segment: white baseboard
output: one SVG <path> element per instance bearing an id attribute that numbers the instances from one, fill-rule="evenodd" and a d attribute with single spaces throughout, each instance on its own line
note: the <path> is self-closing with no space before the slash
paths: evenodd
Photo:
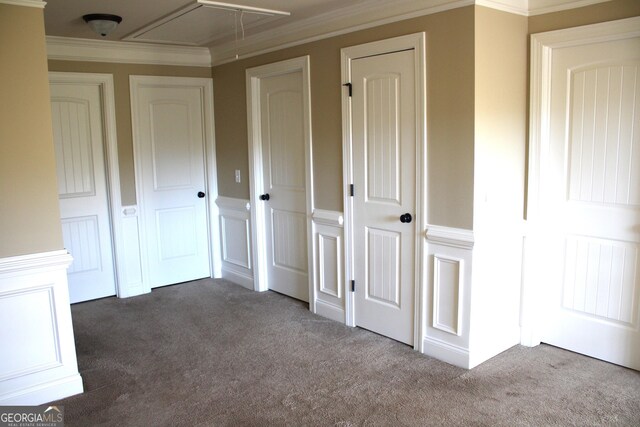
<path id="1" fill-rule="evenodd" d="M 316 300 L 315 305 L 315 314 L 322 316 L 341 323 L 345 323 L 345 311 L 343 308 L 320 300 Z"/>
<path id="2" fill-rule="evenodd" d="M 83 393 L 83 385 L 81 376 L 78 373 L 69 377 L 41 384 L 6 395 L 0 397 L 0 406 L 26 405 L 33 406 L 58 400 L 75 395 Z"/>
<path id="3" fill-rule="evenodd" d="M 83 392 L 82 381 L 78 371 L 72 323 L 66 270 L 73 258 L 63 249 L 49 252 L 4 258 L 0 259 L 0 345 L 0 405 L 37 405 Z"/>
<path id="4" fill-rule="evenodd" d="M 222 278 L 229 281 L 240 285 L 250 290 L 254 291 L 254 282 L 252 276 L 248 276 L 236 271 L 230 270 L 232 269 L 226 268 L 223 264 L 222 269 Z"/>
<path id="5" fill-rule="evenodd" d="M 465 349 L 455 346 L 433 338 L 425 337 L 423 343 L 424 354 L 435 358 L 453 365 L 467 369 L 470 369 L 470 364 L 469 351 Z"/>

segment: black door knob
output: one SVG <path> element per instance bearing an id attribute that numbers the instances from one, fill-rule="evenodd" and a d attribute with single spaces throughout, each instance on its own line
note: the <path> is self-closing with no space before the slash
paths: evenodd
<path id="1" fill-rule="evenodd" d="M 412 216 L 410 213 L 406 213 L 400 216 L 400 222 L 405 223 L 410 223 L 412 220 Z"/>
<path id="2" fill-rule="evenodd" d="M 270 195 L 267 193 L 259 196 L 260 200 L 264 201 L 268 201 L 270 199 Z"/>
<path id="3" fill-rule="evenodd" d="M 205 197 L 205 193 L 201 191 L 197 193 L 198 198 L 203 198 Z"/>

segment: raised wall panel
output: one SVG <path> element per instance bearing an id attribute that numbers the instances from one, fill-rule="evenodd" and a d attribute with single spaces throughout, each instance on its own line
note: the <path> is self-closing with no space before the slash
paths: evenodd
<path id="1" fill-rule="evenodd" d="M 230 263 L 247 269 L 251 269 L 250 254 L 249 249 L 250 233 L 249 220 L 246 218 L 241 218 L 225 215 L 221 215 L 222 256 L 224 262 Z"/>
<path id="2" fill-rule="evenodd" d="M 400 288 L 401 284 L 400 275 L 400 233 L 371 228 L 367 228 L 367 254 L 365 257 L 368 263 L 367 270 L 368 274 L 367 281 L 367 298 L 372 299 L 398 307 L 400 303 Z"/>
<path id="3" fill-rule="evenodd" d="M 302 96 L 301 92 L 285 91 L 268 93 L 268 100 L 269 150 L 271 187 L 284 187 L 290 189 L 296 189 L 300 191 L 305 191 L 305 163 L 304 144 L 299 143 L 304 140 L 304 134 L 302 112 Z"/>
<path id="4" fill-rule="evenodd" d="M 119 297 L 128 297 L 142 294 L 150 292 L 149 288 L 145 286 L 142 271 L 142 259 L 140 247 L 140 227 L 137 206 L 123 206 L 121 213 L 121 231 L 122 237 L 119 250 L 122 252 L 121 261 L 118 269 L 119 275 Z"/>
<path id="5" fill-rule="evenodd" d="M 191 167 L 192 156 L 191 149 L 192 143 L 190 143 L 195 136 L 191 134 L 190 126 L 191 122 L 189 104 L 173 103 L 154 102 L 149 106 L 150 112 L 150 135 L 152 155 L 154 190 L 167 190 L 183 188 L 189 188 L 193 185 L 191 181 L 192 174 Z"/>
<path id="6" fill-rule="evenodd" d="M 313 237 L 313 246 L 314 290 L 310 307 L 313 312 L 321 316 L 343 323 L 345 322 L 345 309 L 344 256 L 344 243 L 343 214 L 340 212 L 321 210 L 316 209 L 313 213 L 312 219 Z"/>
<path id="7" fill-rule="evenodd" d="M 0 335 L 4 343 L 0 348 L 0 381 L 37 372 L 46 369 L 59 366 L 61 362 L 57 328 L 54 309 L 53 290 L 50 285 L 40 288 L 0 294 Z M 25 328 L 28 329 L 29 340 L 24 338 Z M 22 357 L 14 357 L 18 353 Z M 15 327 L 22 324 L 21 328 Z"/>
<path id="8" fill-rule="evenodd" d="M 366 143 L 365 147 L 367 199 L 384 203 L 401 204 L 400 183 L 400 144 L 399 111 L 400 99 L 399 84 L 400 76 L 394 74 L 373 77 L 366 80 L 366 98 L 365 103 Z"/>
<path id="9" fill-rule="evenodd" d="M 640 104 L 639 63 L 631 64 L 601 64 L 597 66 L 571 71 L 569 85 L 570 89 L 569 138 L 569 181 L 568 186 L 569 200 L 592 203 L 640 206 L 640 151 L 638 135 L 638 125 L 640 118 Z"/>
<path id="10" fill-rule="evenodd" d="M 298 237 L 306 235 L 306 220 L 304 214 L 272 209 L 272 220 L 273 254 L 274 264 L 277 266 L 305 273 L 307 272 L 307 254 L 306 239 L 301 239 Z"/>
<path id="11" fill-rule="evenodd" d="M 156 211 L 156 228 L 158 239 L 158 250 L 160 259 L 165 260 L 182 257 L 191 256 L 197 254 L 197 249 L 198 243 L 196 233 L 196 213 L 194 207 L 186 207 L 174 209 L 165 209 Z"/>
<path id="12" fill-rule="evenodd" d="M 0 406 L 11 405 L 39 405 L 83 392 L 82 380 L 78 372 L 70 309 L 66 269 L 73 259 L 63 250 L 0 259 L 0 336 L 2 340 L 0 347 Z"/>
<path id="13" fill-rule="evenodd" d="M 606 321 L 634 327 L 638 324 L 637 314 L 640 295 L 636 295 L 634 291 L 638 278 L 638 245 L 634 244 L 579 236 L 569 236 L 566 241 L 565 272 L 564 276 L 562 305 L 564 309 L 571 310 L 582 315 L 594 316 Z"/>
<path id="14" fill-rule="evenodd" d="M 220 222 L 221 268 L 222 277 L 249 289 L 254 290 L 253 270 L 251 253 L 251 234 L 250 205 L 248 200 L 224 197 L 220 196 L 216 201 L 219 211 Z"/>
<path id="15" fill-rule="evenodd" d="M 341 264 L 342 253 L 341 248 L 342 244 L 340 236 L 332 236 L 319 233 L 317 237 L 318 246 L 317 251 L 318 255 L 319 275 L 319 291 L 325 294 L 338 298 L 342 298 L 342 286 L 343 288 L 341 273 L 342 269 Z"/>
<path id="16" fill-rule="evenodd" d="M 460 319 L 461 309 L 460 305 L 461 299 L 462 281 L 461 272 L 464 260 L 435 254 L 433 258 L 433 327 L 440 330 L 456 335 L 460 335 Z"/>
<path id="17" fill-rule="evenodd" d="M 89 126 L 89 104 L 87 100 L 65 99 L 58 98 L 51 101 L 53 130 L 58 180 L 58 192 L 60 198 L 84 197 L 95 194 L 95 186 L 93 168 L 92 139 L 91 130 Z"/>

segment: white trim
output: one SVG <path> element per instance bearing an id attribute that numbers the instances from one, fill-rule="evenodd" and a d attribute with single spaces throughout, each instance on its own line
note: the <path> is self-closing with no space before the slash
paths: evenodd
<path id="1" fill-rule="evenodd" d="M 607 2 L 612 0 L 529 0 L 528 9 L 528 16 L 532 16 L 556 12 L 566 10 Z"/>
<path id="2" fill-rule="evenodd" d="M 0 405 L 37 405 L 77 394 L 83 391 L 82 380 L 78 371 L 69 300 L 67 276 L 66 270 L 74 259 L 64 250 L 57 250 L 48 252 L 0 258 L 0 304 L 3 310 L 8 310 L 19 318 L 11 318 L 15 323 L 0 325 L 0 336 L 5 346 L 10 346 L 15 339 L 38 344 L 37 355 L 31 354 L 29 347 L 19 346 L 13 348 L 7 360 L 3 360 L 3 364 L 0 375 Z"/>
<path id="3" fill-rule="evenodd" d="M 148 258 L 149 250 L 147 246 L 146 233 L 144 223 L 144 198 L 141 161 L 139 144 L 140 138 L 135 127 L 138 113 L 136 107 L 139 95 L 139 89 L 146 85 L 165 85 L 175 87 L 194 87 L 201 90 L 203 107 L 202 116 L 204 132 L 205 192 L 208 198 L 207 207 L 207 236 L 209 255 L 208 260 L 211 277 L 222 277 L 221 264 L 219 246 L 219 215 L 216 203 L 217 197 L 217 168 L 216 164 L 213 101 L 213 83 L 211 78 L 183 77 L 170 77 L 129 75 L 134 164 L 140 242 L 141 264 L 142 277 L 145 284 L 145 288 L 150 289 L 151 284 L 148 282 L 149 272 Z"/>
<path id="4" fill-rule="evenodd" d="M 250 229 L 251 229 L 250 204 L 249 200 L 219 196 L 216 201 L 218 207 L 219 217 L 219 233 L 220 237 L 218 250 L 221 254 L 221 277 L 232 282 L 239 284 L 247 289 L 254 290 L 252 253 Z M 246 247 L 239 246 L 239 249 L 246 254 L 247 259 L 246 263 L 238 262 L 232 260 L 226 259 L 226 245 L 230 243 L 237 245 L 242 241 L 236 236 L 229 236 L 236 238 L 231 242 L 228 241 L 225 226 L 227 222 L 232 220 L 241 221 L 245 222 L 246 243 Z"/>
<path id="5" fill-rule="evenodd" d="M 37 0 L 0 0 L 0 4 L 4 4 L 16 6 L 32 7 L 37 8 L 44 9 L 47 3 L 45 1 Z"/>
<path id="6" fill-rule="evenodd" d="M 526 16 L 529 14 L 528 5 L 529 0 L 476 0 L 475 3 L 476 5 L 515 14 Z"/>
<path id="7" fill-rule="evenodd" d="M 266 252 L 266 233 L 264 220 L 265 216 L 265 203 L 258 200 L 258 194 L 264 193 L 262 146 L 260 119 L 260 85 L 261 79 L 298 71 L 302 72 L 303 110 L 305 146 L 306 198 L 307 256 L 308 254 L 309 302 L 314 300 L 312 218 L 314 197 L 313 192 L 313 174 L 310 75 L 310 60 L 309 55 L 247 69 L 246 73 L 247 119 L 249 154 L 250 194 L 251 205 L 252 241 L 254 268 L 254 287 L 256 291 L 268 291 L 268 278 Z"/>
<path id="8" fill-rule="evenodd" d="M 205 47 L 181 46 L 175 46 L 145 43 L 100 40 L 46 36 L 47 56 L 49 60 L 81 61 L 98 62 L 180 66 L 211 67 L 211 55 L 209 49 Z"/>
<path id="9" fill-rule="evenodd" d="M 432 313 L 432 327 L 439 330 L 458 336 L 462 334 L 462 317 L 464 294 L 464 259 L 460 257 L 456 257 L 435 253 L 433 256 L 433 290 Z M 441 263 L 457 264 L 458 279 L 456 283 L 444 283 L 445 286 L 457 289 L 457 301 L 455 301 L 453 307 L 446 307 L 449 309 L 455 307 L 456 311 L 456 320 L 455 325 L 450 325 L 440 324 L 438 320 L 440 311 L 440 289 L 443 284 L 441 278 L 440 269 Z"/>
<path id="10" fill-rule="evenodd" d="M 319 209 L 315 209 L 313 213 L 312 219 L 314 223 L 320 224 L 337 227 L 342 227 L 344 223 L 344 216 L 342 212 L 332 211 Z"/>
<path id="11" fill-rule="evenodd" d="M 342 83 L 351 82 L 351 61 L 358 58 L 389 53 L 396 51 L 412 49 L 414 53 L 416 102 L 416 147 L 420 155 L 416 156 L 416 230 L 422 230 L 427 223 L 426 195 L 427 185 L 426 157 L 427 153 L 426 92 L 426 34 L 422 32 L 341 49 Z M 351 99 L 346 88 L 342 88 L 343 172 L 344 215 L 345 219 L 344 229 L 345 249 L 345 286 L 352 280 L 354 265 L 353 227 L 353 199 L 350 195 L 349 188 L 353 180 L 352 133 Z M 415 350 L 421 350 L 426 316 L 426 306 L 424 299 L 425 268 L 423 263 L 424 249 L 421 233 L 416 233 L 415 252 L 415 295 L 414 334 L 413 345 Z M 354 293 L 345 289 L 345 305 L 346 325 L 355 326 L 354 305 Z"/>
<path id="12" fill-rule="evenodd" d="M 461 368 L 470 369 L 470 357 L 469 352 L 467 349 L 450 344 L 432 337 L 425 337 L 423 341 L 423 353 L 427 355 Z"/>
<path id="13" fill-rule="evenodd" d="M 542 279 L 536 276 L 542 267 L 536 263 L 536 254 L 545 251 L 543 237 L 545 228 L 540 217 L 541 203 L 540 184 L 543 155 L 550 142 L 551 86 L 553 50 L 602 42 L 631 38 L 640 36 L 640 16 L 625 19 L 531 35 L 530 110 L 529 156 L 529 169 L 527 208 L 527 220 L 523 269 L 521 317 L 521 344 L 529 346 L 534 346 L 540 343 L 540 324 L 544 315 L 541 290 L 538 285 Z"/>
<path id="14" fill-rule="evenodd" d="M 225 209 L 241 211 L 245 210 L 250 212 L 251 206 L 250 201 L 245 199 L 241 199 L 228 197 L 224 196 L 217 196 L 216 203 L 220 209 Z"/>
<path id="15" fill-rule="evenodd" d="M 454 228 L 434 225 L 427 225 L 426 238 L 429 243 L 436 243 L 441 245 L 464 249 L 472 249 L 474 245 L 474 234 L 472 230 Z"/>

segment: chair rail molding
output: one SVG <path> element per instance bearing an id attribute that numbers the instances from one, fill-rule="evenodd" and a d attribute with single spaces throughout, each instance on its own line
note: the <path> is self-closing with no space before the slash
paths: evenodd
<path id="1" fill-rule="evenodd" d="M 0 259 L 0 339 L 3 344 L 0 349 L 0 405 L 37 405 L 71 396 L 83 392 L 82 380 L 78 370 L 72 324 L 66 270 L 73 260 L 65 249 L 47 252 L 10 257 Z"/>

